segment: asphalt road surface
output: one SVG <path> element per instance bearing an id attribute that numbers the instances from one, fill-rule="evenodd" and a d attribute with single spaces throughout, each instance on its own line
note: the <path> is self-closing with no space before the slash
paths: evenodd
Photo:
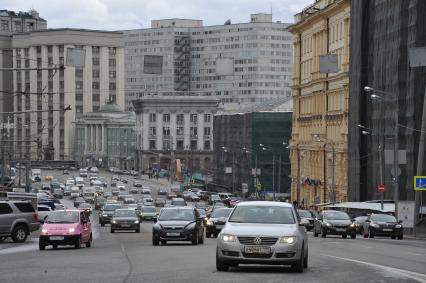
<path id="1" fill-rule="evenodd" d="M 383 238 L 365 239 L 359 236 L 355 239 L 344 239 L 340 237 L 314 238 L 309 232 L 309 268 L 302 274 L 294 273 L 287 267 L 275 266 L 241 265 L 237 268 L 232 268 L 227 272 L 217 272 L 215 266 L 216 239 L 206 238 L 203 245 L 194 246 L 189 243 L 173 243 L 153 247 L 151 240 L 152 222 L 141 223 L 141 233 L 125 232 L 110 233 L 109 225 L 102 227 L 98 224 L 98 214 L 94 212 L 92 220 L 94 238 L 93 247 L 76 250 L 71 247 L 61 247 L 56 250 L 49 247 L 44 251 L 38 251 L 37 233 L 33 233 L 28 241 L 22 244 L 14 244 L 10 240 L 0 243 L 0 282 L 29 282 L 33 283 L 40 282 L 159 282 L 387 282 L 426 282 L 426 241 L 412 240 L 394 240 Z M 70 200 L 64 200 L 65 205 L 72 206 Z M 152 183 L 151 188 L 156 187 Z"/>

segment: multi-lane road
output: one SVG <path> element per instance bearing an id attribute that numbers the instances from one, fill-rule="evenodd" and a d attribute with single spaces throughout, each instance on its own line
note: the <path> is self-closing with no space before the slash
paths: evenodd
<path id="1" fill-rule="evenodd" d="M 343 239 L 338 237 L 314 238 L 309 232 L 309 268 L 301 274 L 291 272 L 290 268 L 277 266 L 270 267 L 242 265 L 227 272 L 216 272 L 215 259 L 216 240 L 207 238 L 203 245 L 194 246 L 188 243 L 172 243 L 165 246 L 153 246 L 151 240 L 152 222 L 141 223 L 141 234 L 124 232 L 110 233 L 109 226 L 101 227 L 97 223 L 97 211 L 92 216 L 92 223 L 94 231 L 94 242 L 92 247 L 76 250 L 71 247 L 61 247 L 56 250 L 49 248 L 45 251 L 39 251 L 36 234 L 32 234 L 30 240 L 22 244 L 15 244 L 9 241 L 0 244 L 0 282 L 100 282 L 104 283 L 109 282 L 426 282 L 426 241 L 416 240 L 394 240 L 382 238 L 366 239 L 359 237 L 355 239 Z M 152 182 L 148 182 L 152 189 L 159 188 Z M 67 200 L 63 201 L 68 207 L 73 205 Z"/>

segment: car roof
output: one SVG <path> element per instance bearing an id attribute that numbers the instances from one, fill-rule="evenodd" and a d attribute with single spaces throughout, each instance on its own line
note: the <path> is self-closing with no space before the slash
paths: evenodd
<path id="1" fill-rule="evenodd" d="M 292 207 L 294 206 L 290 203 L 282 202 L 264 201 L 251 201 L 247 202 L 241 202 L 237 204 L 238 207 L 243 206 L 271 206 L 288 207 Z"/>
<path id="2" fill-rule="evenodd" d="M 194 211 L 192 210 L 196 209 L 195 207 L 183 206 L 174 206 L 172 207 L 166 207 L 161 209 L 164 210 L 162 209 L 167 210 L 171 210 L 180 209 L 180 210 L 182 209 Z"/>

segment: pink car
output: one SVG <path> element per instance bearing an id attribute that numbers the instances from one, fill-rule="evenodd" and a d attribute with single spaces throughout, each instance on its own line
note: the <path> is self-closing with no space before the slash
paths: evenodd
<path id="1" fill-rule="evenodd" d="M 47 245 L 52 245 L 55 250 L 60 245 L 72 245 L 77 249 L 81 248 L 81 244 L 85 244 L 87 248 L 91 246 L 92 238 L 92 232 L 91 223 L 88 215 L 85 211 L 77 210 L 58 210 L 52 212 L 49 215 L 43 225 L 39 239 L 39 249 L 43 251 Z"/>

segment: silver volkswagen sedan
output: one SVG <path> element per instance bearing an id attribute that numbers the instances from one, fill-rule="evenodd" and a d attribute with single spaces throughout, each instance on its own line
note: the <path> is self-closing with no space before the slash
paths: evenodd
<path id="1" fill-rule="evenodd" d="M 216 256 L 216 267 L 218 271 L 226 271 L 231 267 L 236 267 L 241 264 L 291 265 L 292 269 L 297 272 L 302 272 L 308 265 L 308 239 L 304 225 L 304 221 L 300 219 L 292 204 L 288 203 L 263 201 L 253 201 L 251 202 L 241 202 L 235 207 L 228 219 L 226 224 L 218 236 Z"/>

